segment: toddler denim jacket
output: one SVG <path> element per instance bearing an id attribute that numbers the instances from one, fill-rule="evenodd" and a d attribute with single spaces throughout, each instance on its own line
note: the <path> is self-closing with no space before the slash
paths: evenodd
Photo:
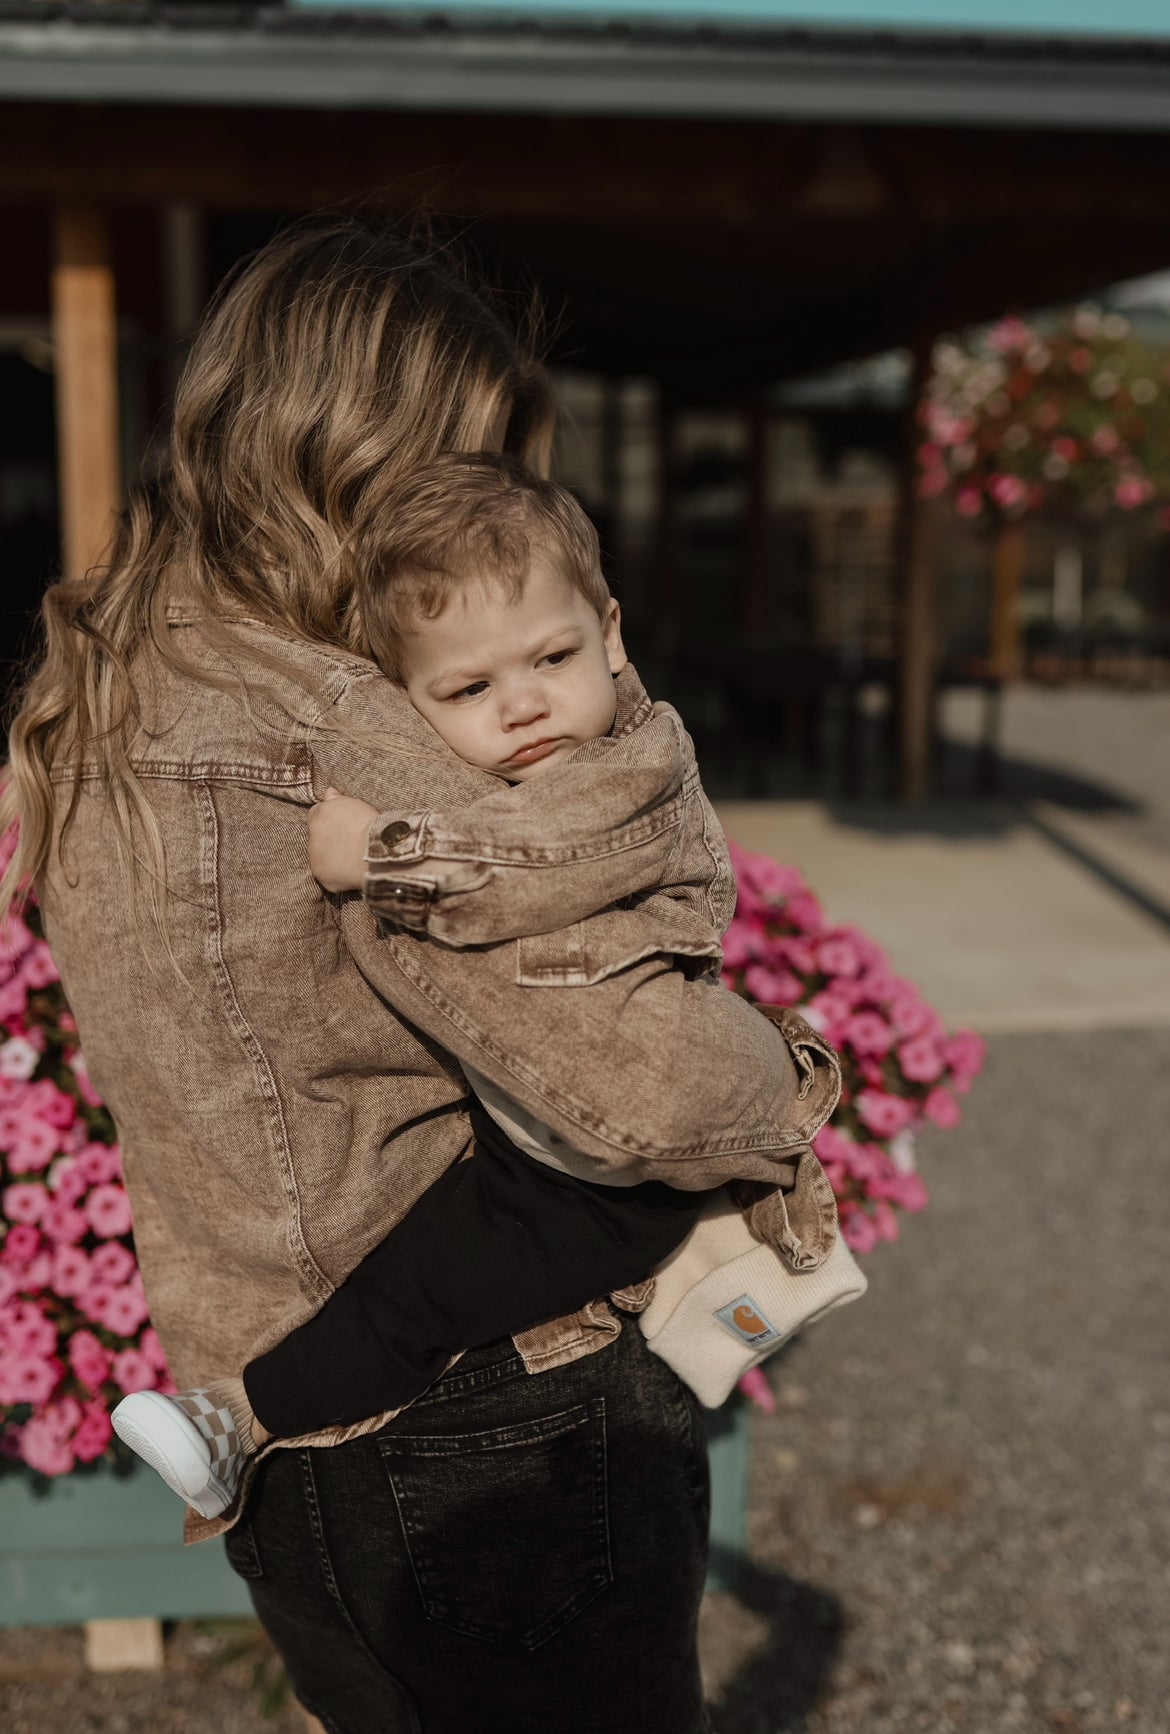
<path id="1" fill-rule="evenodd" d="M 619 682 L 619 716 L 612 735 L 588 744 L 546 775 L 454 811 L 380 815 L 371 826 L 364 897 L 382 919 L 446 947 L 474 951 L 472 966 L 505 1017 L 544 1020 L 550 998 L 570 1014 L 583 995 L 621 1011 L 623 972 L 650 958 L 700 979 L 718 980 L 721 938 L 736 907 L 734 878 L 720 826 L 702 790 L 689 737 L 671 706 L 649 702 L 628 671 Z M 802 1070 L 794 1116 L 802 1139 L 771 1184 L 714 1190 L 692 1235 L 662 1270 L 641 1322 L 650 1344 L 713 1407 L 725 1398 L 738 1376 L 785 1340 L 801 1323 L 864 1291 L 865 1281 L 837 1234 L 832 1190 L 807 1143 L 839 1098 L 839 1069 L 829 1047 L 794 1014 L 778 1009 L 772 1013 Z M 470 1083 L 521 1148 L 582 1178 L 619 1185 L 642 1178 L 642 1167 L 581 1154 L 470 1068 Z M 593 1060 L 569 1049 L 566 1065 Z"/>

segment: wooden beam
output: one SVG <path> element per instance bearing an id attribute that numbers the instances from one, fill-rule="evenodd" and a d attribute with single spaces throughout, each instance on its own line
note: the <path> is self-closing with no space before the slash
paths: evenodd
<path id="1" fill-rule="evenodd" d="M 108 543 L 121 499 L 118 404 L 118 363 L 114 281 L 108 219 L 98 210 L 66 206 L 57 210 L 51 287 L 64 569 L 67 576 L 78 577 L 99 557 Z"/>
<path id="2" fill-rule="evenodd" d="M 1021 671 L 1019 597 L 1024 570 L 1025 546 L 1022 525 L 1010 524 L 1002 527 L 997 537 L 993 557 L 993 587 L 990 632 L 990 660 L 993 672 L 1002 682 L 1016 679 Z"/>

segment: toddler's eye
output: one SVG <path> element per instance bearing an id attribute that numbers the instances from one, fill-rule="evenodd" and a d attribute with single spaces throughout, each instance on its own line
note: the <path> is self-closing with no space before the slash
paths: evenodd
<path id="1" fill-rule="evenodd" d="M 459 701 L 465 699 L 471 699 L 481 696 L 488 688 L 488 682 L 479 680 L 456 692 L 449 695 L 450 701 Z"/>
<path id="2" fill-rule="evenodd" d="M 566 649 L 547 654 L 542 660 L 547 665 L 556 667 L 561 665 L 571 658 L 574 653 L 572 649 Z"/>

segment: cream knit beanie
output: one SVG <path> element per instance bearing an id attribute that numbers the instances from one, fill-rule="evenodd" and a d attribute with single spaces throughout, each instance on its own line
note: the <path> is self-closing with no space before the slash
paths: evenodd
<path id="1" fill-rule="evenodd" d="M 687 1240 L 656 1270 L 653 1296 L 638 1320 L 649 1347 L 672 1367 L 707 1407 L 715 1408 L 727 1398 L 739 1378 L 807 1324 L 864 1293 L 868 1283 L 838 1231 L 830 1253 L 816 1269 L 794 1272 L 774 1249 L 755 1238 L 727 1188 L 713 1192 Z"/>

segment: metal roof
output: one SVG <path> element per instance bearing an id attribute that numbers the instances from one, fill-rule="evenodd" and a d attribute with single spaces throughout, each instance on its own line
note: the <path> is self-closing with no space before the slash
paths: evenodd
<path id="1" fill-rule="evenodd" d="M 0 100 L 156 103 L 789 120 L 822 120 L 1170 130 L 1170 5 L 1155 0 L 1164 29 L 1145 37 L 798 25 L 771 17 L 745 18 L 740 0 L 714 24 L 685 0 L 670 6 L 644 0 L 637 15 L 615 20 L 604 6 L 519 7 L 366 5 L 346 10 L 320 3 L 281 6 L 227 0 L 0 0 Z M 1114 10 L 1118 31 L 1138 20 L 1144 0 L 1119 0 Z M 1021 19 L 1058 8 L 1048 0 L 1014 0 Z M 984 0 L 981 12 L 1001 11 L 1005 0 Z M 1061 11 L 1088 14 L 1069 0 Z"/>
<path id="2" fill-rule="evenodd" d="M 1055 35 L 1170 37 L 1170 13 L 1165 0 L 453 0 L 438 10 L 457 20 L 485 17 L 550 21 L 572 19 L 594 23 L 702 23 L 727 27 L 738 25 L 912 29 L 971 32 L 1029 32 Z M 291 5 L 305 9 L 420 13 L 419 0 L 290 0 Z"/>

